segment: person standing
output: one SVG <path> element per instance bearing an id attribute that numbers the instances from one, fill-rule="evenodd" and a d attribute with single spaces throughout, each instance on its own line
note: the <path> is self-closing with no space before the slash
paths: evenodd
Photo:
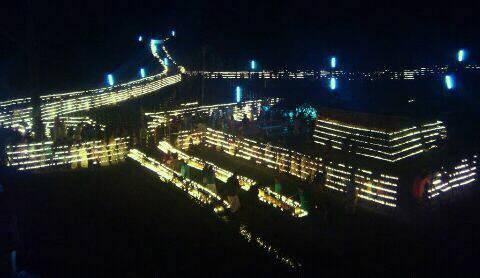
<path id="1" fill-rule="evenodd" d="M 352 173 L 352 176 L 348 182 L 347 184 L 346 195 L 346 201 L 345 208 L 347 212 L 348 213 L 355 214 L 358 200 L 358 191 L 356 188 L 354 179 L 354 175 Z"/>
<path id="2" fill-rule="evenodd" d="M 207 179 L 206 180 L 207 188 L 208 188 L 217 195 L 217 191 L 215 179 L 215 172 L 212 165 L 211 165 L 209 166 L 208 166 L 206 174 Z"/>
<path id="3" fill-rule="evenodd" d="M 190 179 L 190 168 L 188 164 L 187 164 L 185 160 L 181 160 L 180 170 L 182 178 Z"/>
<path id="4" fill-rule="evenodd" d="M 227 192 L 227 198 L 229 203 L 231 207 L 230 208 L 231 212 L 235 213 L 239 210 L 241 206 L 240 201 L 238 196 L 238 192 L 240 187 L 236 172 L 227 180 L 226 186 Z"/>
<path id="5" fill-rule="evenodd" d="M 276 193 L 281 194 L 282 192 L 282 185 L 279 180 L 279 178 L 280 177 L 276 176 L 274 178 L 274 189 Z"/>

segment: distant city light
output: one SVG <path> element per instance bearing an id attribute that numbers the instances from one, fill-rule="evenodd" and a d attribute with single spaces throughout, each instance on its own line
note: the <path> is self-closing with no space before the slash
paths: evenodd
<path id="1" fill-rule="evenodd" d="M 251 70 L 255 70 L 256 68 L 256 61 L 255 60 L 251 60 L 250 62 L 250 66 Z"/>
<path id="2" fill-rule="evenodd" d="M 236 94 L 235 93 L 236 97 L 236 102 L 238 102 L 236 103 L 241 102 L 242 96 L 242 90 L 240 86 L 236 86 L 235 92 Z"/>
<path id="3" fill-rule="evenodd" d="M 113 86 L 114 84 L 114 78 L 112 74 L 108 74 L 107 77 L 107 82 L 109 86 Z"/>
<path id="4" fill-rule="evenodd" d="M 164 60 L 164 64 L 165 66 L 169 66 L 169 61 L 167 57 L 165 57 Z"/>
<path id="5" fill-rule="evenodd" d="M 336 78 L 332 77 L 329 80 L 329 86 L 330 90 L 336 90 L 337 86 L 337 82 Z"/>
<path id="6" fill-rule="evenodd" d="M 145 78 L 146 76 L 146 72 L 144 68 L 141 68 L 140 70 L 140 74 L 141 78 Z"/>
<path id="7" fill-rule="evenodd" d="M 450 90 L 454 88 L 455 87 L 455 83 L 453 75 L 446 75 L 445 78 L 445 84 L 448 90 Z"/>
<path id="8" fill-rule="evenodd" d="M 139 36 L 138 39 L 139 42 L 143 41 L 143 37 L 141 36 Z"/>
<path id="9" fill-rule="evenodd" d="M 176 34 L 175 30 L 172 30 L 171 32 L 171 36 L 174 37 Z"/>
<path id="10" fill-rule="evenodd" d="M 337 63 L 336 58 L 337 57 L 331 57 L 330 61 L 330 65 L 332 69 L 336 68 Z"/>
<path id="11" fill-rule="evenodd" d="M 457 54 L 457 61 L 459 62 L 463 62 L 465 60 L 466 56 L 466 51 L 464 49 L 460 49 Z"/>

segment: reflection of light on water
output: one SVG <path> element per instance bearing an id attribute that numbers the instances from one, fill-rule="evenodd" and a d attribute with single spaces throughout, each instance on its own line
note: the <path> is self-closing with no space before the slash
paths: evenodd
<path id="1" fill-rule="evenodd" d="M 254 237 L 250 231 L 248 230 L 247 226 L 242 224 L 239 229 L 239 232 L 242 237 L 246 239 L 249 243 L 253 241 L 257 246 L 265 250 L 268 254 L 284 264 L 289 267 L 295 269 L 300 268 L 302 265 L 298 262 L 294 261 L 293 259 L 281 254 L 280 250 L 274 247 L 262 238 L 258 236 Z"/>

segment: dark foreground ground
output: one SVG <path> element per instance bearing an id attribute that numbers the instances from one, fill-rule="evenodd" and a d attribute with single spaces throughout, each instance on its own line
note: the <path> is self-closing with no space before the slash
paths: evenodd
<path id="1" fill-rule="evenodd" d="M 360 211 L 356 217 L 346 216 L 340 209 L 331 212 L 331 221 L 325 222 L 310 218 L 294 219 L 277 212 L 267 206 L 245 200 L 241 213 L 224 219 L 214 214 L 210 207 L 203 207 L 172 186 L 160 183 L 155 175 L 130 161 L 116 167 L 37 174 L 21 174 L 9 179 L 9 192 L 18 221 L 18 229 L 21 241 L 17 248 L 22 254 L 20 264 L 44 277 L 110 277 L 115 274 L 119 277 L 201 276 L 215 274 L 225 276 L 280 276 L 304 274 L 308 276 L 355 274 L 366 276 L 440 276 L 476 273 L 478 253 L 479 227 L 478 209 L 479 191 L 475 188 L 467 190 L 462 202 L 407 223 L 370 212 Z M 303 265 L 293 271 L 277 259 L 278 254 Z M 238 232 L 241 225 L 253 236 L 250 242 Z M 258 239 L 279 252 L 267 251 L 256 243 Z"/>

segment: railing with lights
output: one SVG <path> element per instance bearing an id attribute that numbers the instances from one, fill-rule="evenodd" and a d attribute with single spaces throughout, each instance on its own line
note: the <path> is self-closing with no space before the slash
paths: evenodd
<path id="1" fill-rule="evenodd" d="M 438 171 L 433 174 L 431 187 L 427 190 L 427 194 L 428 198 L 437 198 L 449 192 L 453 192 L 454 190 L 458 190 L 465 186 L 476 182 L 478 169 L 477 168 L 477 155 L 470 159 L 463 159 L 459 164 L 452 167 L 443 167 Z"/>
<path id="2" fill-rule="evenodd" d="M 94 164 L 99 164 L 103 166 L 114 164 L 124 160 L 125 156 L 128 151 L 128 137 L 125 138 L 117 138 L 108 143 L 101 141 L 90 141 L 77 144 L 55 146 L 52 141 L 48 141 L 37 143 L 16 145 L 16 146 L 6 146 L 7 162 L 7 166 L 16 168 L 19 170 L 31 170 L 71 164 L 75 169 L 78 163 L 88 166 L 89 160 Z"/>
<path id="3" fill-rule="evenodd" d="M 442 76 L 451 69 L 448 65 L 436 65 L 432 66 L 426 66 L 422 67 L 396 70 L 385 68 L 387 69 L 368 71 L 353 71 L 349 72 L 339 69 L 335 69 L 331 68 L 327 70 L 306 70 L 290 71 L 286 70 L 280 71 L 265 70 L 261 71 L 192 71 L 187 73 L 192 76 L 200 76 L 209 79 L 327 79 L 332 77 L 350 80 L 404 80 L 435 79 Z M 464 66 L 466 70 L 474 72 L 480 71 L 480 65 L 469 64 Z"/>
<path id="4" fill-rule="evenodd" d="M 181 74 L 160 79 L 156 79 L 146 82 L 137 84 L 127 87 L 123 86 L 115 87 L 111 90 L 96 92 L 98 91 L 89 92 L 80 96 L 74 95 L 53 95 L 49 96 L 41 106 L 43 120 L 48 120 L 60 115 L 64 115 L 80 111 L 88 110 L 104 106 L 117 104 L 117 103 L 142 96 L 151 93 L 168 86 L 172 85 L 181 81 Z M 55 99 L 54 102 L 50 100 Z"/>
<path id="5" fill-rule="evenodd" d="M 274 192 L 269 188 L 260 188 L 258 195 L 259 200 L 268 204 L 295 217 L 303 217 L 308 215 L 308 212 L 301 207 L 300 203 L 290 198 L 278 193 Z M 178 154 L 178 158 L 184 160 L 187 164 L 196 169 L 202 170 L 205 165 L 211 165 L 217 179 L 223 182 L 227 182 L 228 178 L 232 176 L 233 173 L 220 167 L 215 164 L 187 154 L 179 150 L 175 149 L 172 145 L 165 141 L 159 143 L 158 148 L 165 153 L 174 153 Z M 251 187 L 257 184 L 257 182 L 250 178 L 243 176 L 237 175 L 241 188 L 246 191 L 249 191 Z"/>
<path id="6" fill-rule="evenodd" d="M 194 199 L 203 204 L 213 205 L 220 204 L 224 208 L 230 208 L 230 204 L 225 200 L 223 199 L 217 194 L 206 187 L 188 178 L 180 178 L 181 174 L 178 172 L 139 151 L 135 149 L 129 151 L 128 157 L 139 163 L 143 166 L 159 175 L 159 176 L 162 181 L 170 183 L 189 194 Z"/>
<path id="7" fill-rule="evenodd" d="M 187 154 L 175 148 L 169 143 L 165 141 L 161 141 L 158 146 L 158 149 L 165 153 L 176 153 L 178 156 L 178 158 L 184 160 L 189 166 L 198 170 L 202 170 L 207 165 L 212 167 L 216 178 L 224 183 L 234 174 L 227 170 L 222 168 L 215 164 Z M 252 186 L 256 185 L 256 181 L 247 177 L 243 176 L 237 176 L 240 185 L 243 190 L 249 191 Z"/>
<path id="8" fill-rule="evenodd" d="M 102 131 L 104 131 L 106 127 L 105 125 L 98 123 L 94 120 L 90 118 L 87 116 L 67 116 L 63 117 L 59 117 L 60 120 L 63 124 L 66 129 L 79 127 L 79 125 L 83 126 L 84 125 L 88 125 L 92 126 L 97 127 Z M 42 122 L 45 126 L 45 135 L 48 139 L 52 137 L 52 128 L 54 128 L 54 119 L 49 119 Z"/>
<path id="9" fill-rule="evenodd" d="M 391 132 L 362 126 L 357 126 L 330 119 L 317 117 L 314 135 L 314 142 L 324 146 L 330 146 L 336 149 L 346 151 L 351 151 L 359 155 L 380 160 L 391 162 L 396 162 L 422 153 L 437 148 L 440 143 L 446 138 L 446 128 L 443 122 L 437 121 L 426 123 L 421 125 L 408 127 Z"/>
<path id="10" fill-rule="evenodd" d="M 148 129 L 150 132 L 154 131 L 157 127 L 164 126 L 175 117 L 183 118 L 187 116 L 204 115 L 210 116 L 214 113 L 221 111 L 225 112 L 229 110 L 233 112 L 233 117 L 235 121 L 241 121 L 245 115 L 251 120 L 257 120 L 263 105 L 271 107 L 277 104 L 281 100 L 278 98 L 268 98 L 263 100 L 263 99 L 244 101 L 240 103 L 229 103 L 209 105 L 198 106 L 198 103 L 193 103 L 180 108 L 166 111 L 156 112 L 148 112 L 144 114 L 150 119 L 147 124 Z"/>
<path id="11" fill-rule="evenodd" d="M 354 167 L 346 164 L 331 161 L 327 162 L 319 157 L 314 157 L 281 147 L 263 143 L 250 139 L 236 136 L 212 129 L 208 128 L 205 132 L 193 131 L 189 131 L 195 134 L 197 144 L 204 141 L 207 146 L 212 146 L 230 155 L 253 161 L 257 164 L 306 180 L 313 177 L 316 173 L 325 171 L 325 176 L 326 180 L 325 187 L 338 192 L 346 192 L 349 183 L 353 183 L 358 192 L 359 198 L 374 203 L 390 207 L 397 207 L 399 178 L 390 174 L 375 172 L 363 167 Z M 177 143 L 186 148 L 195 141 L 192 140 L 182 140 Z M 188 138 L 187 131 L 182 138 Z"/>
<path id="12" fill-rule="evenodd" d="M 0 102 L 0 127 L 9 128 L 17 130 L 22 133 L 32 129 L 33 124 L 32 115 L 33 109 L 31 105 L 31 98 L 23 98 L 21 99 L 16 99 Z"/>
<path id="13" fill-rule="evenodd" d="M 289 214 L 295 217 L 303 217 L 308 215 L 307 211 L 301 207 L 301 204 L 297 201 L 291 198 L 287 197 L 275 192 L 271 188 L 265 187 L 267 188 L 260 188 L 258 191 L 258 196 L 259 200 L 288 213 Z"/>

